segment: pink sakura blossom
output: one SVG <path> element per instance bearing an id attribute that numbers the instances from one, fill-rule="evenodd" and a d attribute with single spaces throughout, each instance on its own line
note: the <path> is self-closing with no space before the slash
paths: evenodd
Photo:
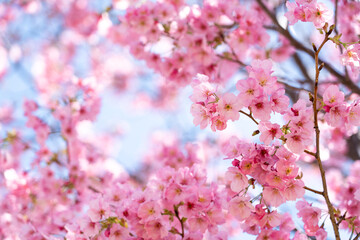
<path id="1" fill-rule="evenodd" d="M 300 154 L 303 152 L 307 145 L 308 145 L 311 143 L 308 139 L 304 138 L 304 136 L 299 133 L 291 133 L 287 135 L 286 134 L 287 138 L 286 145 L 290 151 L 294 152 L 292 153 Z"/>
<path id="2" fill-rule="evenodd" d="M 289 178 L 287 179 L 294 178 L 298 175 L 299 168 L 293 163 L 295 162 L 290 161 L 286 161 L 281 159 L 277 162 L 276 166 L 278 174 L 283 178 Z"/>
<path id="3" fill-rule="evenodd" d="M 343 65 L 345 65 L 349 66 L 355 77 L 355 78 L 359 75 L 360 71 L 360 44 L 353 44 L 347 48 L 341 56 L 341 60 Z"/>
<path id="4" fill-rule="evenodd" d="M 347 120 L 351 125 L 358 126 L 360 125 L 360 104 L 359 100 L 355 101 L 349 106 L 348 113 Z"/>
<path id="5" fill-rule="evenodd" d="M 311 9 L 312 13 L 310 19 L 311 22 L 313 22 L 316 28 L 320 28 L 324 26 L 325 23 L 330 21 L 331 20 L 333 16 L 333 12 L 328 9 L 324 3 L 315 3 L 315 8 L 313 8 Z"/>
<path id="6" fill-rule="evenodd" d="M 25 116 L 30 116 L 32 113 L 33 112 L 37 110 L 38 108 L 38 107 L 37 103 L 31 100 L 25 100 L 24 103 L 24 108 Z"/>
<path id="7" fill-rule="evenodd" d="M 304 184 L 302 181 L 296 180 L 290 180 L 292 181 L 288 182 L 286 187 L 283 193 L 284 197 L 289 201 L 294 201 L 299 198 L 301 198 L 303 197 L 305 193 Z"/>
<path id="8" fill-rule="evenodd" d="M 229 167 L 228 170 L 225 175 L 228 182 L 230 182 L 230 187 L 233 192 L 239 192 L 248 186 L 248 181 L 247 177 L 243 174 L 241 172 L 238 168 L 233 167 Z"/>
<path id="9" fill-rule="evenodd" d="M 273 172 L 272 172 L 270 173 L 266 176 L 266 182 L 267 182 L 269 186 L 274 187 L 280 189 L 284 188 L 285 182 L 280 176 Z"/>
<path id="10" fill-rule="evenodd" d="M 211 120 L 211 128 L 213 131 L 220 130 L 220 131 L 225 129 L 227 126 L 227 119 L 223 116 L 219 115 L 221 116 L 214 116 Z"/>
<path id="11" fill-rule="evenodd" d="M 190 98 L 193 102 L 197 103 L 201 103 L 208 104 L 209 101 L 214 101 L 215 99 L 214 92 L 215 94 L 216 90 L 208 81 L 209 81 L 209 77 L 205 75 L 199 74 L 198 74 L 192 85 L 194 90 L 193 94 Z"/>
<path id="12" fill-rule="evenodd" d="M 239 80 L 236 85 L 236 86 L 239 91 L 240 92 L 238 96 L 239 100 L 245 107 L 250 105 L 254 99 L 255 99 L 261 95 L 262 93 L 260 86 L 259 86 L 254 78 L 249 78 L 245 80 Z"/>
<path id="13" fill-rule="evenodd" d="M 174 183 L 171 183 L 166 189 L 165 195 L 167 199 L 176 204 L 180 202 L 184 197 L 185 193 L 183 188 L 178 184 Z"/>
<path id="14" fill-rule="evenodd" d="M 304 200 L 303 201 L 299 201 L 296 203 L 296 207 L 299 211 L 297 215 L 303 220 L 306 233 L 311 236 L 314 236 L 319 228 L 318 223 L 320 219 L 321 211 L 320 209 L 316 207 L 312 207 L 309 203 Z"/>
<path id="15" fill-rule="evenodd" d="M 140 206 L 139 206 L 137 215 L 142 219 L 146 219 L 146 221 L 148 221 L 159 217 L 160 215 L 161 210 L 159 204 L 155 201 L 150 201 L 142 203 Z"/>
<path id="16" fill-rule="evenodd" d="M 230 214 L 240 221 L 244 220 L 249 217 L 254 208 L 254 206 L 250 203 L 249 198 L 237 196 L 237 197 L 232 198 L 229 203 L 229 210 Z"/>
<path id="17" fill-rule="evenodd" d="M 271 109 L 275 112 L 282 113 L 288 108 L 290 100 L 289 99 L 285 94 L 285 89 L 280 88 L 273 93 L 270 98 L 271 105 Z"/>
<path id="18" fill-rule="evenodd" d="M 183 216 L 188 218 L 196 214 L 200 208 L 198 204 L 198 198 L 196 194 L 193 194 L 186 198 L 187 199 L 183 202 L 185 203 L 179 207 L 179 211 L 181 214 Z"/>
<path id="19" fill-rule="evenodd" d="M 83 231 L 86 236 L 94 236 L 100 232 L 101 227 L 99 223 L 97 222 L 93 222 L 89 219 L 82 219 L 84 220 L 80 221 L 80 227 L 82 231 Z"/>
<path id="20" fill-rule="evenodd" d="M 360 201 L 360 189 L 356 191 L 354 195 L 356 199 L 356 200 Z"/>
<path id="21" fill-rule="evenodd" d="M 271 109 L 271 105 L 268 101 L 265 96 L 263 96 L 254 100 L 250 107 L 254 117 L 263 121 L 267 121 L 270 120 Z"/>
<path id="22" fill-rule="evenodd" d="M 129 234 L 129 233 L 128 229 L 124 227 L 119 224 L 115 224 L 111 227 L 110 232 L 110 234 L 108 238 L 109 240 L 126 239 L 130 239 Z"/>
<path id="23" fill-rule="evenodd" d="M 187 220 L 189 221 L 189 231 L 191 232 L 195 232 L 200 231 L 198 232 L 204 233 L 205 232 L 207 228 L 209 223 L 208 222 L 207 218 L 203 215 L 196 215 Z"/>
<path id="24" fill-rule="evenodd" d="M 320 228 L 316 231 L 315 235 L 316 239 L 319 240 L 326 240 L 327 238 L 327 233 L 324 228 Z"/>
<path id="25" fill-rule="evenodd" d="M 292 25 L 298 22 L 298 20 L 306 21 L 307 18 L 303 8 L 300 7 L 299 3 L 295 2 L 286 2 L 286 6 L 288 10 L 289 11 L 285 13 L 285 18 L 286 16 L 288 20 L 290 25 Z"/>
<path id="26" fill-rule="evenodd" d="M 240 103 L 235 95 L 231 93 L 225 93 L 220 99 L 218 103 L 218 108 L 219 114 L 223 116 L 227 119 L 234 121 L 239 119 L 239 111 L 242 107 L 241 103 Z"/>
<path id="27" fill-rule="evenodd" d="M 99 199 L 92 199 L 89 205 L 90 207 L 87 213 L 90 218 L 92 222 L 97 222 L 101 220 L 110 216 L 110 207 L 108 203 L 103 200 L 105 199 L 101 198 L 97 198 Z"/>
<path id="28" fill-rule="evenodd" d="M 156 239 L 160 239 L 165 237 L 168 236 L 169 232 L 169 225 L 167 219 L 162 218 L 158 218 L 147 222 L 146 223 L 144 227 L 146 231 L 146 233 L 149 238 Z"/>
<path id="29" fill-rule="evenodd" d="M 279 226 L 281 223 L 282 217 L 284 217 L 275 210 L 269 213 L 264 215 L 264 217 L 260 219 L 260 226 L 263 228 L 271 228 Z"/>
<path id="30" fill-rule="evenodd" d="M 323 95 L 323 100 L 326 105 L 331 108 L 332 107 L 336 105 L 342 104 L 344 101 L 344 93 L 340 91 L 339 90 L 338 86 L 334 85 L 330 85 L 325 91 Z"/>
<path id="31" fill-rule="evenodd" d="M 200 125 L 200 129 L 205 129 L 207 126 L 210 120 L 211 115 L 209 114 L 208 114 L 207 110 L 203 105 L 199 104 L 192 104 L 191 107 L 190 111 L 194 118 L 193 122 L 195 126 Z"/>
<path id="32" fill-rule="evenodd" d="M 302 1 L 298 0 L 295 2 L 287 2 L 286 5 L 289 11 L 284 15 L 288 18 L 290 25 L 295 24 L 299 20 L 303 22 L 313 22 L 316 28 L 321 28 L 325 23 L 330 21 L 333 15 L 331 11 L 322 3 L 318 3 L 315 1 Z"/>
<path id="33" fill-rule="evenodd" d="M 241 152 L 240 153 L 241 141 L 235 136 L 231 136 L 227 141 L 222 144 L 222 151 L 227 157 L 227 159 L 235 158 L 239 156 Z"/>
<path id="34" fill-rule="evenodd" d="M 287 231 L 289 231 L 295 228 L 295 225 L 290 214 L 288 213 L 284 213 L 282 217 L 281 222 L 279 226 L 280 230 Z"/>
<path id="35" fill-rule="evenodd" d="M 342 126 L 345 121 L 346 117 L 348 114 L 347 109 L 345 103 L 341 104 L 331 107 L 328 113 L 326 113 L 324 118 L 329 125 L 335 127 Z"/>
<path id="36" fill-rule="evenodd" d="M 266 203 L 272 206 L 277 207 L 284 203 L 286 201 L 284 197 L 282 192 L 279 189 L 270 187 L 265 187 L 263 191 L 263 198 Z"/>
<path id="37" fill-rule="evenodd" d="M 254 60 L 251 65 L 251 66 L 247 67 L 247 71 L 249 72 L 249 77 L 252 78 L 256 79 L 257 82 L 264 91 L 267 94 L 271 94 L 277 88 L 274 88 L 274 84 L 276 84 L 278 78 L 271 76 L 272 72 L 272 63 L 271 61 L 267 59 L 268 60 Z"/>
<path id="38" fill-rule="evenodd" d="M 269 145 L 272 140 L 276 138 L 280 138 L 282 136 L 282 132 L 280 128 L 280 125 L 276 124 L 273 124 L 269 122 L 263 121 L 262 120 L 259 124 L 259 129 L 261 134 L 260 137 L 260 141 L 264 142 L 264 144 Z"/>

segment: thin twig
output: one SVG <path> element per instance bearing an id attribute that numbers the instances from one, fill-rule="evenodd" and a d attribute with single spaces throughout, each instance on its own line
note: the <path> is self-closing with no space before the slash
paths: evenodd
<path id="1" fill-rule="evenodd" d="M 232 62 L 237 63 L 243 67 L 247 65 L 245 64 L 239 60 L 233 59 L 220 54 L 217 54 L 216 56 L 222 59 L 227 60 Z"/>
<path id="2" fill-rule="evenodd" d="M 313 85 L 313 80 L 308 73 L 308 72 L 305 65 L 301 59 L 298 53 L 294 53 L 293 55 L 293 59 L 294 59 L 296 63 L 306 80 L 309 84 Z"/>
<path id="3" fill-rule="evenodd" d="M 306 150 L 304 150 L 304 152 L 315 157 L 316 157 L 316 154 L 310 151 Z"/>
<path id="4" fill-rule="evenodd" d="M 338 227 L 339 226 L 341 222 L 345 219 L 347 212 L 347 210 L 340 218 L 338 222 L 337 223 Z"/>
<path id="5" fill-rule="evenodd" d="M 315 67 L 316 75 L 315 73 L 314 95 L 313 104 L 314 122 L 314 126 L 316 138 L 316 155 L 315 157 L 317 161 L 319 168 L 321 176 L 323 188 L 323 196 L 327 205 L 330 216 L 331 223 L 332 223 L 336 240 L 340 240 L 339 230 L 336 221 L 334 213 L 334 208 L 329 198 L 328 193 L 326 180 L 325 173 L 320 156 L 320 132 L 318 124 L 318 114 L 319 110 L 317 107 L 317 102 L 318 98 L 317 94 L 318 90 L 318 85 L 319 77 L 321 69 L 321 66 L 319 66 L 319 54 L 321 50 L 326 43 L 329 39 L 330 34 L 326 31 L 325 36 L 323 41 L 320 46 L 316 50 L 314 55 L 315 59 Z"/>
<path id="6" fill-rule="evenodd" d="M 251 113 L 249 114 L 241 110 L 239 112 L 247 116 L 251 119 L 258 125 L 259 124 L 254 118 Z"/>
<path id="7" fill-rule="evenodd" d="M 323 196 L 324 195 L 323 192 L 316 190 L 313 189 L 308 187 L 304 186 L 304 190 L 305 189 L 312 192 Z"/>
<path id="8" fill-rule="evenodd" d="M 312 92 L 304 88 L 298 87 L 293 86 L 283 81 L 276 81 L 279 83 L 284 84 L 282 85 L 286 86 L 287 89 L 290 89 L 298 91 L 301 91 Z"/>
<path id="9" fill-rule="evenodd" d="M 181 225 L 181 229 L 182 231 L 183 232 L 179 233 L 181 235 L 182 239 L 183 239 L 185 235 L 184 232 L 184 221 L 183 223 L 182 219 L 180 219 L 178 208 L 179 207 L 178 205 L 174 205 L 174 210 L 176 218 L 178 219 Z"/>

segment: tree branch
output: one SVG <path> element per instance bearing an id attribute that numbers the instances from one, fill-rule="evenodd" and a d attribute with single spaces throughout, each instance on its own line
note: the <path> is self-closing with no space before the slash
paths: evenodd
<path id="1" fill-rule="evenodd" d="M 334 208 L 329 198 L 328 193 L 326 180 L 325 173 L 320 156 L 320 132 L 318 124 L 318 114 L 319 110 L 317 107 L 317 102 L 318 98 L 317 94 L 318 90 L 318 84 L 320 72 L 323 65 L 319 66 L 319 54 L 321 50 L 325 44 L 329 39 L 330 32 L 326 32 L 324 40 L 318 48 L 314 47 L 316 51 L 314 55 L 315 59 L 315 68 L 316 72 L 315 76 L 314 93 L 313 104 L 314 122 L 314 126 L 316 137 L 316 150 L 315 157 L 317 161 L 319 168 L 321 176 L 323 188 L 323 196 L 326 202 L 330 216 L 330 219 L 333 227 L 336 240 L 340 240 L 339 230 L 336 221 L 334 213 Z"/>
<path id="2" fill-rule="evenodd" d="M 252 122 L 254 122 L 258 125 L 259 124 L 254 118 L 254 116 L 253 118 L 251 111 L 249 114 L 241 110 L 239 112 L 247 116 L 251 119 L 254 121 Z"/>
<path id="3" fill-rule="evenodd" d="M 323 192 L 316 190 L 313 189 L 308 187 L 304 186 L 304 190 L 305 189 L 312 192 L 323 196 L 324 195 Z"/>

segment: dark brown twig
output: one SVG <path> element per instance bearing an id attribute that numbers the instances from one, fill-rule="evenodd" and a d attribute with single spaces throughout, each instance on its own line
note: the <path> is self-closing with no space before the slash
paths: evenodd
<path id="1" fill-rule="evenodd" d="M 323 192 L 309 188 L 309 187 L 304 186 L 304 190 L 305 189 L 312 192 L 323 196 Z"/>
<path id="2" fill-rule="evenodd" d="M 320 156 L 320 132 L 318 124 L 318 114 L 319 110 L 317 107 L 318 95 L 317 97 L 318 88 L 319 74 L 320 76 L 321 66 L 319 66 L 319 54 L 321 50 L 326 43 L 329 39 L 329 33 L 325 33 L 325 37 L 323 41 L 319 47 L 314 49 L 316 50 L 314 55 L 315 59 L 315 70 L 316 72 L 315 77 L 313 106 L 314 120 L 314 126 L 316 138 L 316 150 L 315 157 L 317 161 L 319 168 L 321 176 L 323 188 L 323 196 L 327 205 L 330 216 L 331 223 L 332 223 L 336 240 L 340 240 L 340 236 L 338 226 L 335 219 L 334 208 L 329 198 L 328 193 L 326 180 L 325 173 Z"/>
<path id="3" fill-rule="evenodd" d="M 252 115 L 251 111 L 250 114 L 247 113 L 241 110 L 239 112 L 247 116 L 251 119 L 252 119 L 254 123 L 258 124 L 256 125 L 260 124 L 256 121 Z"/>

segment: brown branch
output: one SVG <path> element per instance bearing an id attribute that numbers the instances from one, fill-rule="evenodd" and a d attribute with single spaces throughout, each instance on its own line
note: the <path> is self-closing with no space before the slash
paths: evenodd
<path id="1" fill-rule="evenodd" d="M 358 240 L 360 236 L 360 233 L 358 233 L 353 240 Z"/>
<path id="2" fill-rule="evenodd" d="M 254 122 L 258 125 L 259 124 L 254 118 L 252 115 L 251 111 L 250 114 L 247 113 L 241 110 L 239 112 L 247 116 L 251 119 L 254 121 L 252 122 Z"/>
<path id="3" fill-rule="evenodd" d="M 340 240 L 339 230 L 336 221 L 334 213 L 334 208 L 329 198 L 328 193 L 325 172 L 320 156 L 320 132 L 318 124 L 318 114 L 319 110 L 317 107 L 317 102 L 318 98 L 317 94 L 318 90 L 318 84 L 320 72 L 323 64 L 319 66 L 319 54 L 321 50 L 325 44 L 329 39 L 329 34 L 330 36 L 331 31 L 325 33 L 324 40 L 318 48 L 314 47 L 315 53 L 314 55 L 315 59 L 315 68 L 316 72 L 315 76 L 314 93 L 313 105 L 314 121 L 314 126 L 316 137 L 316 150 L 315 157 L 317 161 L 319 168 L 321 176 L 323 188 L 323 196 L 327 205 L 330 216 L 330 219 L 333 227 L 336 240 Z"/>
<path id="4" fill-rule="evenodd" d="M 316 157 L 316 154 L 310 151 L 306 150 L 304 150 L 304 152 L 315 157 Z"/>
<path id="5" fill-rule="evenodd" d="M 176 218 L 178 219 L 181 225 L 181 230 L 182 232 L 178 234 L 183 238 L 181 239 L 183 239 L 185 235 L 184 230 L 184 221 L 181 219 L 180 218 L 178 209 L 179 205 L 174 205 L 174 210 Z"/>
<path id="6" fill-rule="evenodd" d="M 216 56 L 222 59 L 227 60 L 232 62 L 237 63 L 243 67 L 247 65 L 245 64 L 239 60 L 233 59 L 220 54 L 217 54 Z"/>
<path id="7" fill-rule="evenodd" d="M 316 190 L 313 189 L 308 187 L 304 186 L 304 190 L 305 189 L 312 192 L 323 196 L 324 195 L 323 192 Z"/>
<path id="8" fill-rule="evenodd" d="M 334 20 L 334 24 L 335 28 L 334 26 L 334 31 L 336 34 L 336 35 L 340 34 L 338 32 L 337 26 L 338 18 L 338 0 L 335 0 L 335 13 Z"/>
<path id="9" fill-rule="evenodd" d="M 308 90 L 307 89 L 293 86 L 283 81 L 276 81 L 281 84 L 282 84 L 288 89 L 290 89 L 298 91 L 301 91 L 312 92 Z"/>
<path id="10" fill-rule="evenodd" d="M 312 85 L 313 84 L 313 80 L 308 73 L 306 68 L 299 55 L 297 54 L 299 53 L 295 53 L 294 52 L 293 57 L 296 63 L 306 80 L 306 82 L 307 82 Z"/>
<path id="11" fill-rule="evenodd" d="M 338 222 L 337 223 L 338 227 L 339 226 L 341 222 L 345 219 L 347 212 L 347 210 L 340 218 Z"/>

